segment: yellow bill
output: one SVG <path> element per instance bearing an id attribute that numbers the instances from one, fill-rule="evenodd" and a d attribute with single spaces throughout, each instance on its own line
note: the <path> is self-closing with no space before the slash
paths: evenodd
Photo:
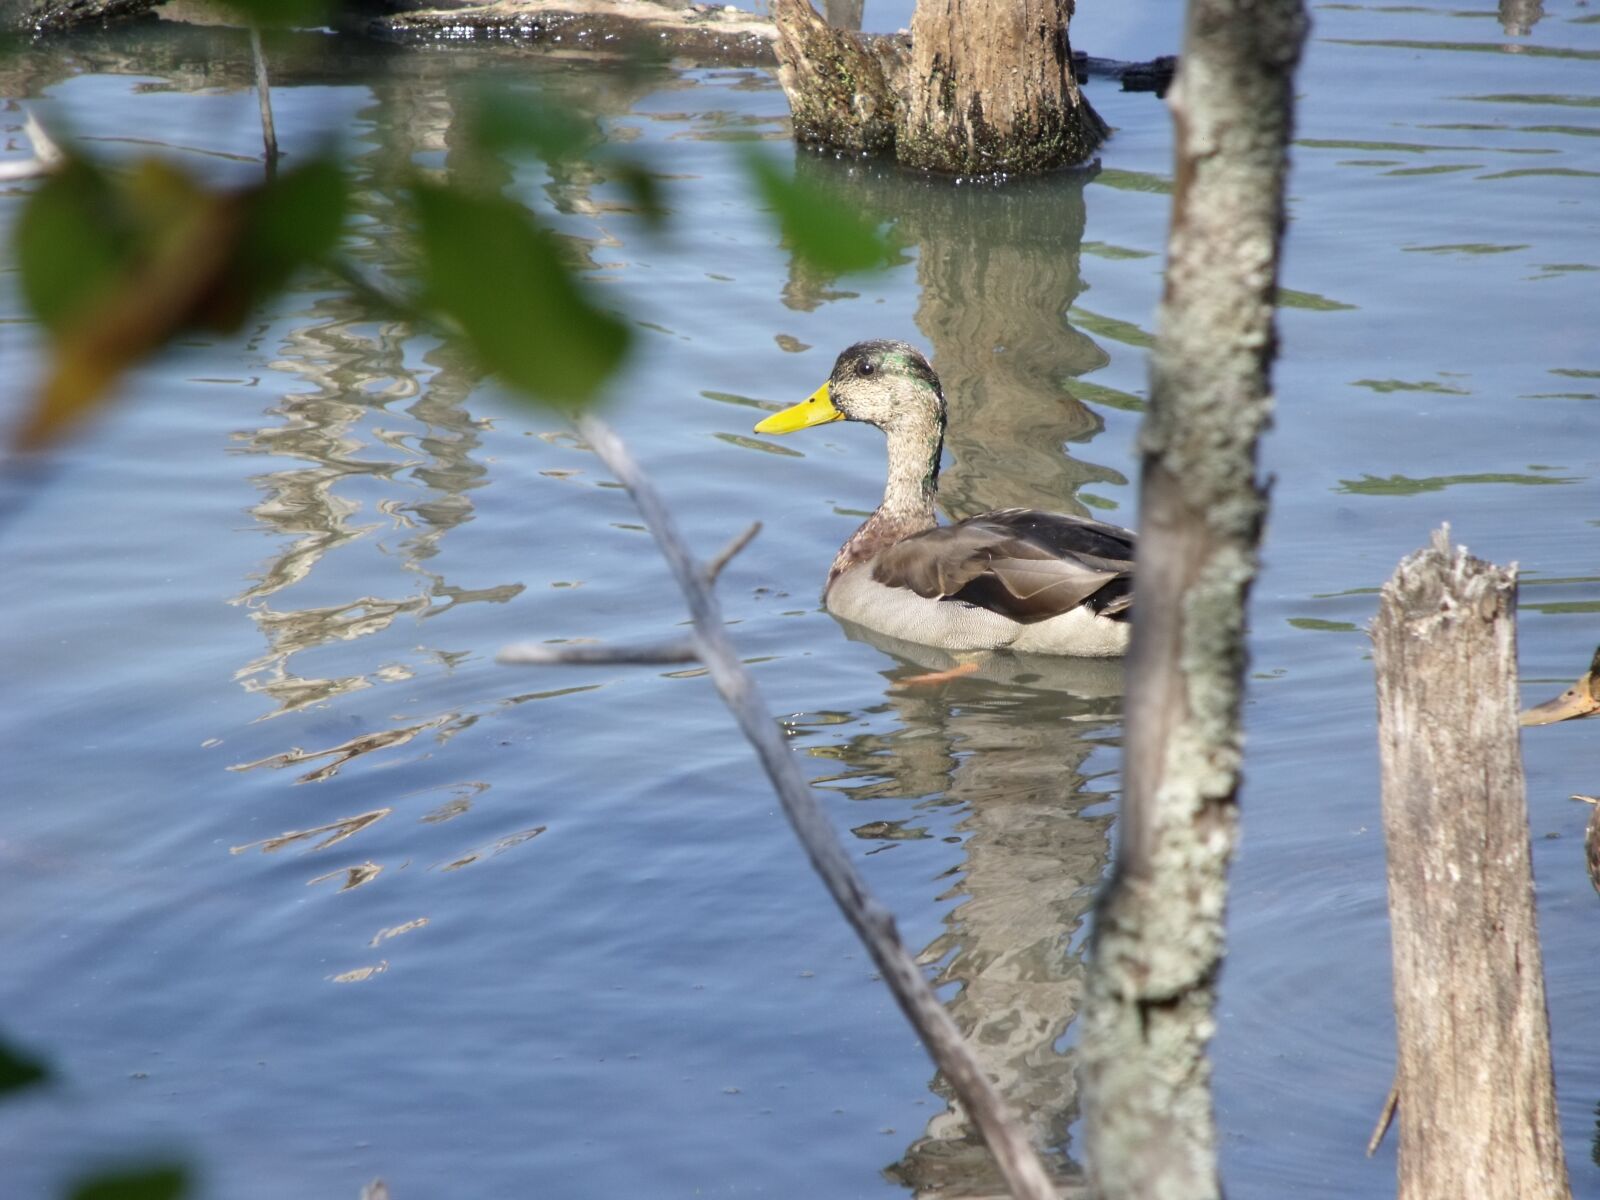
<path id="1" fill-rule="evenodd" d="M 832 403 L 829 384 L 825 383 L 805 400 L 766 418 L 754 427 L 754 432 L 766 434 L 785 434 L 829 422 L 844 419 L 844 415 Z"/>
<path id="2" fill-rule="evenodd" d="M 1520 724 L 1524 726 L 1543 725 L 1576 718 L 1586 718 L 1600 714 L 1600 648 L 1597 648 L 1588 671 L 1563 693 L 1554 699 L 1520 713 Z"/>
<path id="3" fill-rule="evenodd" d="M 1524 726 L 1532 726 L 1548 724 L 1576 718 L 1594 717 L 1600 710 L 1600 703 L 1585 685 L 1590 681 L 1586 678 L 1556 698 L 1524 711 L 1520 714 L 1519 723 Z"/>

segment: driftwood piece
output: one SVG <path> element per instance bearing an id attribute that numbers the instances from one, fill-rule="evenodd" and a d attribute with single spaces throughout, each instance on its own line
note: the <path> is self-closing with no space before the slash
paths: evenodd
<path id="1" fill-rule="evenodd" d="M 0 161 L 0 183 L 30 179 L 53 173 L 66 163 L 65 154 L 39 124 L 32 113 L 25 114 L 24 131 L 33 147 L 33 153 L 28 159 Z"/>
<path id="2" fill-rule="evenodd" d="M 730 640 L 712 584 L 715 571 L 755 535 L 752 529 L 740 535 L 707 567 L 695 561 L 663 500 L 616 433 L 597 417 L 583 416 L 577 420 L 577 432 L 631 495 L 688 604 L 694 627 L 693 644 L 719 694 L 752 745 L 809 860 L 839 908 L 868 951 L 893 996 L 989 1146 L 1009 1190 L 1016 1200 L 1060 1200 L 1043 1162 L 901 940 L 893 916 L 873 897 L 839 842 L 828 817 L 798 769 L 787 741 Z"/>
<path id="3" fill-rule="evenodd" d="M 1212 1033 L 1215 986 L 1223 951 L 1226 872 L 1234 841 L 1241 752 L 1240 713 L 1245 665 L 1245 601 L 1255 574 L 1267 493 L 1256 477 L 1257 445 L 1271 413 L 1270 372 L 1275 343 L 1273 315 L 1296 63 L 1308 24 L 1300 0 L 1191 0 L 1180 71 L 1168 98 L 1176 126 L 1176 177 L 1165 289 L 1151 367 L 1151 406 L 1143 426 L 1137 616 L 1130 651 L 1121 832 L 1117 862 L 1098 911 L 1082 1038 L 1086 1154 L 1093 1191 L 1106 1200 L 1203 1200 L 1220 1195 L 1206 1045 Z"/>
<path id="4" fill-rule="evenodd" d="M 1533 891 L 1529 828 L 1517 720 L 1514 568 L 1503 570 L 1451 547 L 1447 528 L 1436 533 L 1432 546 L 1405 559 L 1384 587 L 1373 629 L 1399 1053 L 1399 1200 L 1455 1200 L 1469 1196 L 1564 1200 L 1570 1196 L 1554 1094 L 1545 997 Z"/>

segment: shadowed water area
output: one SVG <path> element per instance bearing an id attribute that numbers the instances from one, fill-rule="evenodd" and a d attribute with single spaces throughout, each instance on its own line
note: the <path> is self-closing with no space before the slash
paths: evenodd
<path id="1" fill-rule="evenodd" d="M 752 759 L 698 668 L 508 669 L 493 654 L 515 640 L 643 641 L 677 633 L 685 614 L 636 512 L 560 418 L 523 407 L 432 335 L 374 316 L 313 275 L 231 339 L 197 334 L 130 378 L 112 411 L 69 443 L 0 527 L 0 763 L 0 1030 L 52 1057 L 63 1083 L 0 1108 L 6 1197 L 46 1197 L 87 1164 L 159 1148 L 194 1162 L 206 1197 L 350 1196 L 377 1174 L 405 1197 L 985 1194 L 999 1183 L 865 957 L 811 875 Z M 907 691 L 893 682 L 949 660 L 841 628 L 817 601 L 827 563 L 882 489 L 882 436 L 852 424 L 774 440 L 749 432 L 763 414 L 807 395 L 857 338 L 904 337 L 929 350 L 951 404 L 941 505 L 951 518 L 1018 503 L 1136 523 L 1136 450 L 1171 190 L 1169 117 L 1159 101 L 1092 83 L 1087 93 L 1116 131 L 1097 170 L 997 188 L 948 185 L 793 151 L 782 92 L 763 68 L 625 65 L 498 46 L 402 50 L 308 33 L 278 45 L 278 134 L 292 157 L 338 137 L 359 185 L 348 250 L 376 270 L 409 270 L 393 204 L 411 166 L 505 187 L 548 219 L 638 336 L 606 409 L 708 555 L 751 518 L 767 528 L 721 579 L 731 630 L 854 857 L 1061 1174 L 1078 1172 L 1073 1048 L 1089 910 L 1114 838 L 1123 698 L 1117 664 L 999 659 L 978 676 Z M 1600 611 L 1600 17 L 1567 1 L 1482 7 L 1321 5 L 1303 69 L 1286 246 L 1271 521 L 1252 611 L 1246 790 L 1214 1061 L 1224 1176 L 1232 1197 L 1392 1195 L 1395 1146 L 1361 1157 L 1394 1065 L 1369 620 L 1383 578 L 1443 520 L 1478 555 L 1521 564 L 1524 699 L 1553 696 L 1589 664 Z M 117 161 L 155 151 L 216 182 L 256 179 L 259 138 L 244 35 L 154 28 L 109 31 L 17 52 L 0 71 L 4 91 Z M 1600 724 L 1531 729 L 1524 740 L 1561 1113 L 1575 1195 L 1596 1197 L 1600 907 L 1582 868 L 1583 793 L 1600 784 Z M 585 117 L 596 145 L 623 144 L 661 175 L 670 224 L 658 235 L 605 164 L 506 163 L 472 152 L 457 120 L 470 86 L 488 77 Z M 898 262 L 880 275 L 824 278 L 795 261 L 749 194 L 732 154 L 748 141 L 892 228 Z M 1177 47 L 1174 6 L 1085 4 L 1073 40 L 1098 56 L 1144 59 Z M 8 271 L 0 297 L 8 413 L 41 372 L 41 347 Z M 1 113 L 10 155 L 27 152 L 16 102 Z M 905 6 L 867 6 L 869 28 L 904 24 Z M 0 191 L 0 224 L 14 221 L 27 186 Z"/>

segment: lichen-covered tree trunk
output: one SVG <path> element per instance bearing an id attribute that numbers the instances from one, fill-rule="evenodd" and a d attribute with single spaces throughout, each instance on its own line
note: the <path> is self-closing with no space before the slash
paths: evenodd
<path id="1" fill-rule="evenodd" d="M 1080 93 L 1073 74 L 1068 31 L 1074 0 L 919 0 L 913 20 L 911 62 L 897 135 L 897 157 L 905 165 L 958 175 L 1028 173 L 1086 160 L 1104 138 L 1105 128 Z"/>
<path id="2" fill-rule="evenodd" d="M 865 36 L 826 25 L 807 0 L 771 0 L 778 35 L 779 79 L 791 104 L 797 140 L 840 152 L 884 154 L 908 166 L 961 176 L 994 176 L 1036 172 L 1087 161 L 1108 131 L 1079 89 L 1073 74 L 1068 29 L 1074 0 L 920 0 L 913 21 L 911 38 Z"/>
<path id="3" fill-rule="evenodd" d="M 1214 1026 L 1214 991 L 1223 951 L 1226 872 L 1235 837 L 1241 749 L 1239 716 L 1245 666 L 1245 601 L 1256 571 L 1267 494 L 1256 478 L 1257 442 L 1269 419 L 1276 279 L 1292 114 L 1292 80 L 1307 26 L 1301 0 L 1191 0 L 1179 72 L 1169 97 L 1176 129 L 1176 164 L 1166 287 L 1152 360 L 1150 410 L 1141 432 L 1141 509 L 1136 616 L 1128 666 L 1127 729 L 1119 853 L 1098 913 L 1082 1040 L 1086 1152 L 1093 1191 L 1104 1200 L 1202 1200 L 1220 1195 L 1206 1048 Z"/>
<path id="4" fill-rule="evenodd" d="M 1515 575 L 1452 548 L 1443 530 L 1430 548 L 1405 559 L 1384 588 L 1374 633 L 1399 1058 L 1400 1200 L 1503 1196 L 1527 1200 L 1570 1200 L 1555 1097 L 1531 865 L 1530 835 L 1516 713 Z"/>

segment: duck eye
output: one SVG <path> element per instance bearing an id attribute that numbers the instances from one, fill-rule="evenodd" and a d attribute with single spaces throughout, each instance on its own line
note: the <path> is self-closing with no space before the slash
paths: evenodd
<path id="1" fill-rule="evenodd" d="M 871 376 L 874 372 L 874 366 L 872 362 L 868 361 L 860 361 L 857 366 L 857 374 L 864 377 Z"/>

